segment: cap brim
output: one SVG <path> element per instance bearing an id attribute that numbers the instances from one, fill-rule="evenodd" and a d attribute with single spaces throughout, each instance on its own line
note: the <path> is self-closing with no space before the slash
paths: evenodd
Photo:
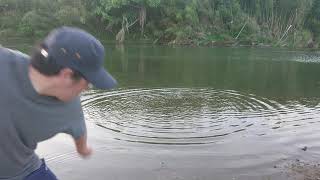
<path id="1" fill-rule="evenodd" d="M 91 73 L 90 72 L 85 74 L 83 74 L 88 81 L 95 87 L 99 89 L 111 89 L 117 86 L 117 82 L 102 66 L 99 70 Z"/>

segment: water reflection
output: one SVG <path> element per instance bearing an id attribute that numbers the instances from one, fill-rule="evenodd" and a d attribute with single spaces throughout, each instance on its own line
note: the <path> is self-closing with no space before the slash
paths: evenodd
<path id="1" fill-rule="evenodd" d="M 280 101 L 284 101 L 302 97 L 319 97 L 320 79 L 318 72 L 320 65 L 318 62 L 319 57 L 317 53 L 309 52 L 311 53 L 269 49 L 226 48 L 180 48 L 128 47 L 121 51 L 115 50 L 111 50 L 106 66 L 111 69 L 118 79 L 122 87 L 179 87 L 212 87 L 216 89 L 221 89 L 234 90 L 242 92 L 255 94 L 264 97 L 268 97 L 275 98 Z"/>
<path id="2" fill-rule="evenodd" d="M 127 141 L 160 144 L 204 144 L 220 142 L 231 136 L 263 136 L 279 131 L 282 136 L 311 124 L 318 124 L 319 109 L 319 97 L 320 77 L 317 72 L 320 67 L 317 52 L 307 52 L 272 49 L 224 48 L 175 48 L 144 46 L 125 47 L 121 46 L 108 50 L 109 57 L 106 66 L 119 79 L 121 89 L 113 92 L 91 91 L 84 94 L 83 102 L 88 119 L 114 133 L 116 139 Z"/>
<path id="3" fill-rule="evenodd" d="M 320 121 L 316 119 L 320 114 L 320 109 L 318 105 L 315 106 L 311 105 L 306 106 L 296 101 L 288 102 L 284 104 L 262 97 L 251 94 L 241 93 L 237 91 L 193 88 L 162 88 L 160 89 L 124 89 L 113 92 L 91 91 L 84 94 L 83 99 L 83 103 L 85 111 L 89 119 L 98 125 L 107 129 L 113 132 L 116 139 L 133 142 L 137 142 L 157 144 L 172 144 L 176 145 L 195 144 L 205 144 L 218 142 L 223 140 L 224 136 L 242 134 L 240 135 L 259 136 L 268 134 L 270 130 L 274 130 L 282 128 L 286 128 L 291 131 L 298 127 L 313 123 L 319 123 Z"/>

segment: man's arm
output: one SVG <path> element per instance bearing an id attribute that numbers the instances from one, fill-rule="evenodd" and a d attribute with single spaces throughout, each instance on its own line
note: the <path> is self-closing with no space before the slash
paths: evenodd
<path id="1" fill-rule="evenodd" d="M 75 140 L 74 140 L 77 152 L 83 157 L 85 158 L 90 156 L 92 153 L 92 149 L 87 144 L 87 135 L 85 134 L 79 138 Z"/>

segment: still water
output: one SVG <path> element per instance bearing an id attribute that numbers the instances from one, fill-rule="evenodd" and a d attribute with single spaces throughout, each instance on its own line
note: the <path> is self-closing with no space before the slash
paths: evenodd
<path id="1" fill-rule="evenodd" d="M 59 146 L 45 144 L 39 148 L 39 153 L 45 157 L 52 168 L 62 179 L 111 179 L 149 179 L 178 180 L 182 179 L 199 180 L 208 179 L 229 180 L 238 179 L 253 180 L 288 179 L 293 178 L 286 167 L 293 161 L 319 162 L 320 154 L 320 57 L 320 52 L 299 50 L 252 48 L 204 48 L 166 47 L 147 45 L 137 45 L 117 46 L 105 43 L 107 54 L 105 66 L 119 82 L 119 88 L 110 91 L 90 90 L 82 94 L 82 100 L 85 116 L 90 126 L 89 139 L 96 150 L 93 158 L 85 163 L 78 161 L 64 139 L 58 140 Z"/>

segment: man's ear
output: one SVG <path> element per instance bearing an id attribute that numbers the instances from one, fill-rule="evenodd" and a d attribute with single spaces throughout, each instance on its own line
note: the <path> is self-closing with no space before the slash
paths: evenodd
<path id="1" fill-rule="evenodd" d="M 73 81 L 72 80 L 73 71 L 69 68 L 65 68 L 61 69 L 59 73 L 57 81 L 58 80 L 59 82 L 57 83 L 61 84 L 68 85 L 72 84 Z"/>
<path id="2" fill-rule="evenodd" d="M 68 79 L 72 77 L 73 73 L 73 71 L 69 68 L 62 68 L 64 69 L 60 70 L 59 75 L 61 77 Z"/>

